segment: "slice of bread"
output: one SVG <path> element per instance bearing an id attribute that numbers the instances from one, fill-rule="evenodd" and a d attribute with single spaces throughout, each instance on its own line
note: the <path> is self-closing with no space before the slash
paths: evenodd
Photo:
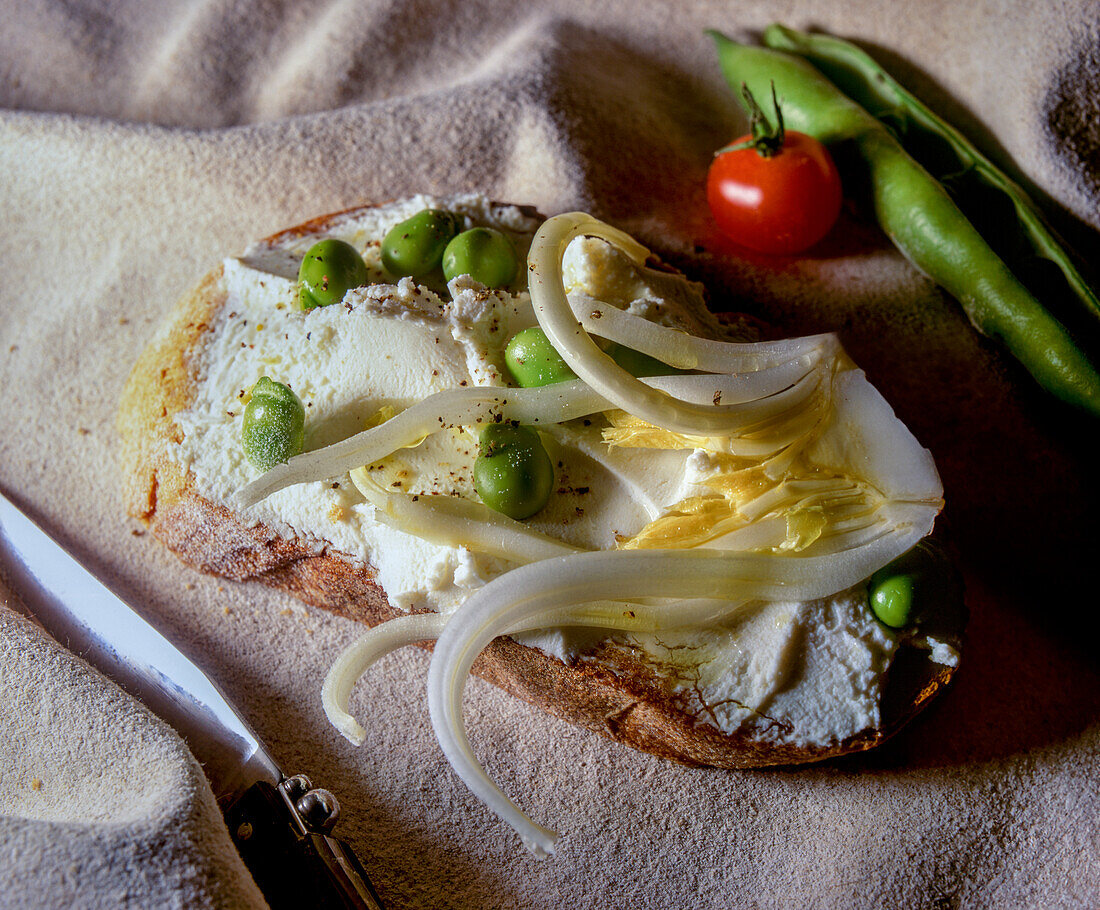
<path id="1" fill-rule="evenodd" d="M 123 395 L 118 418 L 126 508 L 145 522 L 165 545 L 197 569 L 241 581 L 261 581 L 317 606 L 372 626 L 404 612 L 389 602 L 372 566 L 328 544 L 246 521 L 229 506 L 202 496 L 191 469 L 170 450 L 184 439 L 177 417 L 194 403 L 201 379 L 201 351 L 210 343 L 228 299 L 223 268 L 219 266 L 178 303 L 169 320 L 137 361 Z M 475 664 L 474 672 L 518 697 L 568 721 L 639 749 L 684 763 L 732 768 L 801 763 L 873 748 L 895 732 L 949 682 L 956 667 L 932 661 L 930 650 L 901 643 L 882 682 L 879 723 L 832 741 L 809 743 L 766 735 L 768 724 L 753 723 L 723 731 L 711 710 L 684 695 L 654 661 L 612 637 L 593 646 L 576 659 L 562 659 L 503 636 L 488 646 Z M 316 219 L 259 243 L 272 248 L 311 241 L 356 217 L 360 209 Z"/>

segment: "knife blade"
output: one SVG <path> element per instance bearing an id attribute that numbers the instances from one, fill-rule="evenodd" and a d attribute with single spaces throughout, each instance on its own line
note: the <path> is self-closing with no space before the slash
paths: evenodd
<path id="1" fill-rule="evenodd" d="M 340 812 L 336 798 L 301 774 L 286 777 L 250 726 L 213 681 L 122 599 L 0 491 L 0 569 L 25 609 L 54 639 L 108 676 L 177 730 L 203 767 L 226 820 L 229 832 L 262 893 L 273 908 L 310 906 L 382 909 L 382 904 L 357 857 L 347 844 L 330 834 Z"/>

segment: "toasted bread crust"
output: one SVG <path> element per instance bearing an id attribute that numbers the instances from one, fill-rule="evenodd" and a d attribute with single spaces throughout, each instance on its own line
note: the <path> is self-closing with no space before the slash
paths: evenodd
<path id="1" fill-rule="evenodd" d="M 167 455 L 167 447 L 182 436 L 174 417 L 193 403 L 198 386 L 193 362 L 226 299 L 218 267 L 178 302 L 169 322 L 138 359 L 123 394 L 117 422 L 125 502 L 128 513 L 146 522 L 165 545 L 197 569 L 241 581 L 259 581 L 290 593 L 308 603 L 372 626 L 400 614 L 374 580 L 373 568 L 314 542 L 289 539 L 262 525 L 248 526 L 232 511 L 199 496 L 190 473 Z M 580 660 L 568 664 L 503 636 L 492 643 L 473 666 L 476 674 L 549 713 L 627 745 L 686 764 L 733 768 L 803 763 L 873 748 L 895 732 L 949 682 L 954 671 L 919 655 L 896 661 L 885 686 L 880 729 L 865 731 L 827 748 L 765 742 L 747 732 L 724 733 L 706 717 L 688 708 L 659 675 L 625 649 L 606 643 Z M 323 232 L 340 213 L 313 220 L 269 239 Z"/>

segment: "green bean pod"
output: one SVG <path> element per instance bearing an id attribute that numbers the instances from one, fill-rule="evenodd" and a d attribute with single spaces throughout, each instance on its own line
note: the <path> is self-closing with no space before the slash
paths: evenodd
<path id="1" fill-rule="evenodd" d="M 829 147 L 854 146 L 862 169 L 856 178 L 863 182 L 881 227 L 907 259 L 959 301 L 973 325 L 984 334 L 1002 342 L 1044 388 L 1060 398 L 1100 416 L 1100 376 L 1063 325 L 1042 306 L 999 257 L 935 178 L 906 152 L 887 127 L 842 92 L 806 60 L 783 51 L 736 43 L 712 31 L 725 77 L 736 90 L 745 82 L 754 94 L 767 94 L 774 80 L 788 127 L 814 136 Z"/>
<path id="2" fill-rule="evenodd" d="M 1062 275 L 1066 288 L 1092 316 L 1100 318 L 1100 299 L 1081 273 L 1063 242 L 1046 222 L 1036 204 L 1021 187 L 977 149 L 970 140 L 893 79 L 869 54 L 850 42 L 829 35 L 800 32 L 776 23 L 763 30 L 762 41 L 769 47 L 796 53 L 808 60 L 846 94 L 892 130 L 907 151 L 944 185 L 963 211 L 1000 255 L 1014 264 L 1024 255 L 1052 263 Z M 1051 289 L 1047 272 L 1031 283 L 1026 275 L 1018 275 L 1041 300 Z M 1011 210 L 1007 225 L 1003 216 Z"/>

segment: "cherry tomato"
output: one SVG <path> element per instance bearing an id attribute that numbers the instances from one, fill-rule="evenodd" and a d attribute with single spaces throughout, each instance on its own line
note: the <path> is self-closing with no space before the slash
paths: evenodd
<path id="1" fill-rule="evenodd" d="M 781 147 L 766 156 L 752 146 L 753 136 L 747 136 L 731 144 L 748 146 L 722 152 L 713 161 L 708 172 L 707 195 L 709 205 L 719 229 L 734 242 L 759 252 L 771 254 L 793 254 L 808 249 L 828 234 L 839 214 L 842 198 L 839 174 L 828 150 L 815 138 L 795 131 L 784 131 Z"/>

